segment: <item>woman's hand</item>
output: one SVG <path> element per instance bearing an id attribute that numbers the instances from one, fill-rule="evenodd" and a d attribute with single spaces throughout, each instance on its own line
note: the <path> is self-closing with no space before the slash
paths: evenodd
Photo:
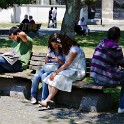
<path id="1" fill-rule="evenodd" d="M 54 79 L 57 74 L 58 73 L 54 72 L 50 75 L 50 79 L 51 81 L 54 80 Z"/>
<path id="2" fill-rule="evenodd" d="M 61 60 L 57 57 L 53 57 L 52 59 L 56 62 L 60 63 L 62 66 L 64 63 L 65 62 Z"/>
<path id="3" fill-rule="evenodd" d="M 55 62 L 59 62 L 59 58 L 55 57 L 52 57 L 52 58 Z"/>

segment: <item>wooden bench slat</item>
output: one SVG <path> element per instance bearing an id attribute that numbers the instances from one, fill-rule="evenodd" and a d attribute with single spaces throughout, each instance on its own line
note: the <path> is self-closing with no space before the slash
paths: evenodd
<path id="1" fill-rule="evenodd" d="M 45 64 L 45 62 L 39 61 L 30 61 L 30 65 L 34 65 L 39 66 L 40 65 L 41 66 Z"/>
<path id="2" fill-rule="evenodd" d="M 31 60 L 35 60 L 44 61 L 45 59 L 46 58 L 42 56 L 38 57 L 40 56 L 33 56 L 32 55 Z"/>
<path id="3" fill-rule="evenodd" d="M 34 52 L 33 51 L 32 56 L 40 56 L 38 57 L 42 56 L 44 57 L 48 54 L 46 53 L 42 53 Z"/>
<path id="4" fill-rule="evenodd" d="M 41 69 L 43 67 L 41 66 L 35 66 L 29 65 L 29 69 L 33 70 L 37 70 L 36 71 Z"/>
<path id="5" fill-rule="evenodd" d="M 37 23 L 39 24 L 23 24 L 22 26 L 22 30 L 27 32 L 34 31 L 38 31 L 39 28 L 40 30 L 41 24 Z"/>
<path id="6" fill-rule="evenodd" d="M 90 77 L 90 73 L 88 72 L 87 71 L 85 77 Z"/>
<path id="7" fill-rule="evenodd" d="M 86 71 L 89 72 L 90 72 L 90 67 L 86 67 Z"/>

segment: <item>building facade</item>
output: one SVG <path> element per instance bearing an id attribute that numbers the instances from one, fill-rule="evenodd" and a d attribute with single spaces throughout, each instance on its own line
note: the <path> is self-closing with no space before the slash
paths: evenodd
<path id="1" fill-rule="evenodd" d="M 0 9 L 0 22 L 3 23 L 3 22 L 7 23 L 16 22 L 20 23 L 23 19 L 25 14 L 32 15 L 35 21 L 39 23 L 47 23 L 48 21 L 48 14 L 51 7 L 57 7 L 57 22 L 60 23 L 62 22 L 64 15 L 66 7 L 62 1 L 60 0 L 36 0 L 36 4 L 32 4 L 28 5 L 28 4 L 20 6 L 17 6 L 17 5 L 13 8 L 4 9 Z M 88 22 L 94 22 L 98 24 L 123 24 L 124 20 L 124 0 L 97 0 L 98 2 L 98 3 L 95 7 L 93 6 L 87 6 L 81 9 L 80 14 L 80 19 L 83 15 Z"/>
<path id="2" fill-rule="evenodd" d="M 86 19 L 86 20 L 91 22 L 93 21 L 99 24 L 118 24 L 116 23 L 122 24 L 124 20 L 124 0 L 97 0 L 97 3 L 93 6 L 88 6 L 84 8 L 82 8 L 80 14 L 80 19 L 83 15 Z M 37 0 L 37 4 L 44 5 L 62 5 L 65 3 L 61 1 L 63 0 Z"/>

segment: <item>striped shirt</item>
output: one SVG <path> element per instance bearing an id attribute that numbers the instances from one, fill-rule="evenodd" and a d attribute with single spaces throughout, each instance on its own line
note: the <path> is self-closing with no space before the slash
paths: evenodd
<path id="1" fill-rule="evenodd" d="M 92 59 L 91 63 L 90 76 L 95 79 L 98 79 L 99 81 L 106 82 L 109 84 L 120 84 L 120 79 L 121 75 L 120 71 L 120 67 L 124 67 L 124 59 L 122 49 L 117 43 L 111 40 L 104 39 L 106 40 L 101 41 L 96 48 L 94 53 Z"/>

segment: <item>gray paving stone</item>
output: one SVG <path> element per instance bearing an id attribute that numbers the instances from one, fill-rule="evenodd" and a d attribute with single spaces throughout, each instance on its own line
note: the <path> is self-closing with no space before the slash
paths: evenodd
<path id="1" fill-rule="evenodd" d="M 59 107 L 54 109 L 51 109 L 39 108 L 37 104 L 35 105 L 31 105 L 29 100 L 23 99 L 19 99 L 7 96 L 1 96 L 0 101 L 0 124 L 50 124 L 48 123 L 55 124 L 123 124 L 124 122 L 124 115 L 122 114 L 118 114 L 115 112 L 108 113 L 110 112 L 102 113 L 89 113 L 79 112 L 79 111 L 75 109 L 71 109 Z"/>

